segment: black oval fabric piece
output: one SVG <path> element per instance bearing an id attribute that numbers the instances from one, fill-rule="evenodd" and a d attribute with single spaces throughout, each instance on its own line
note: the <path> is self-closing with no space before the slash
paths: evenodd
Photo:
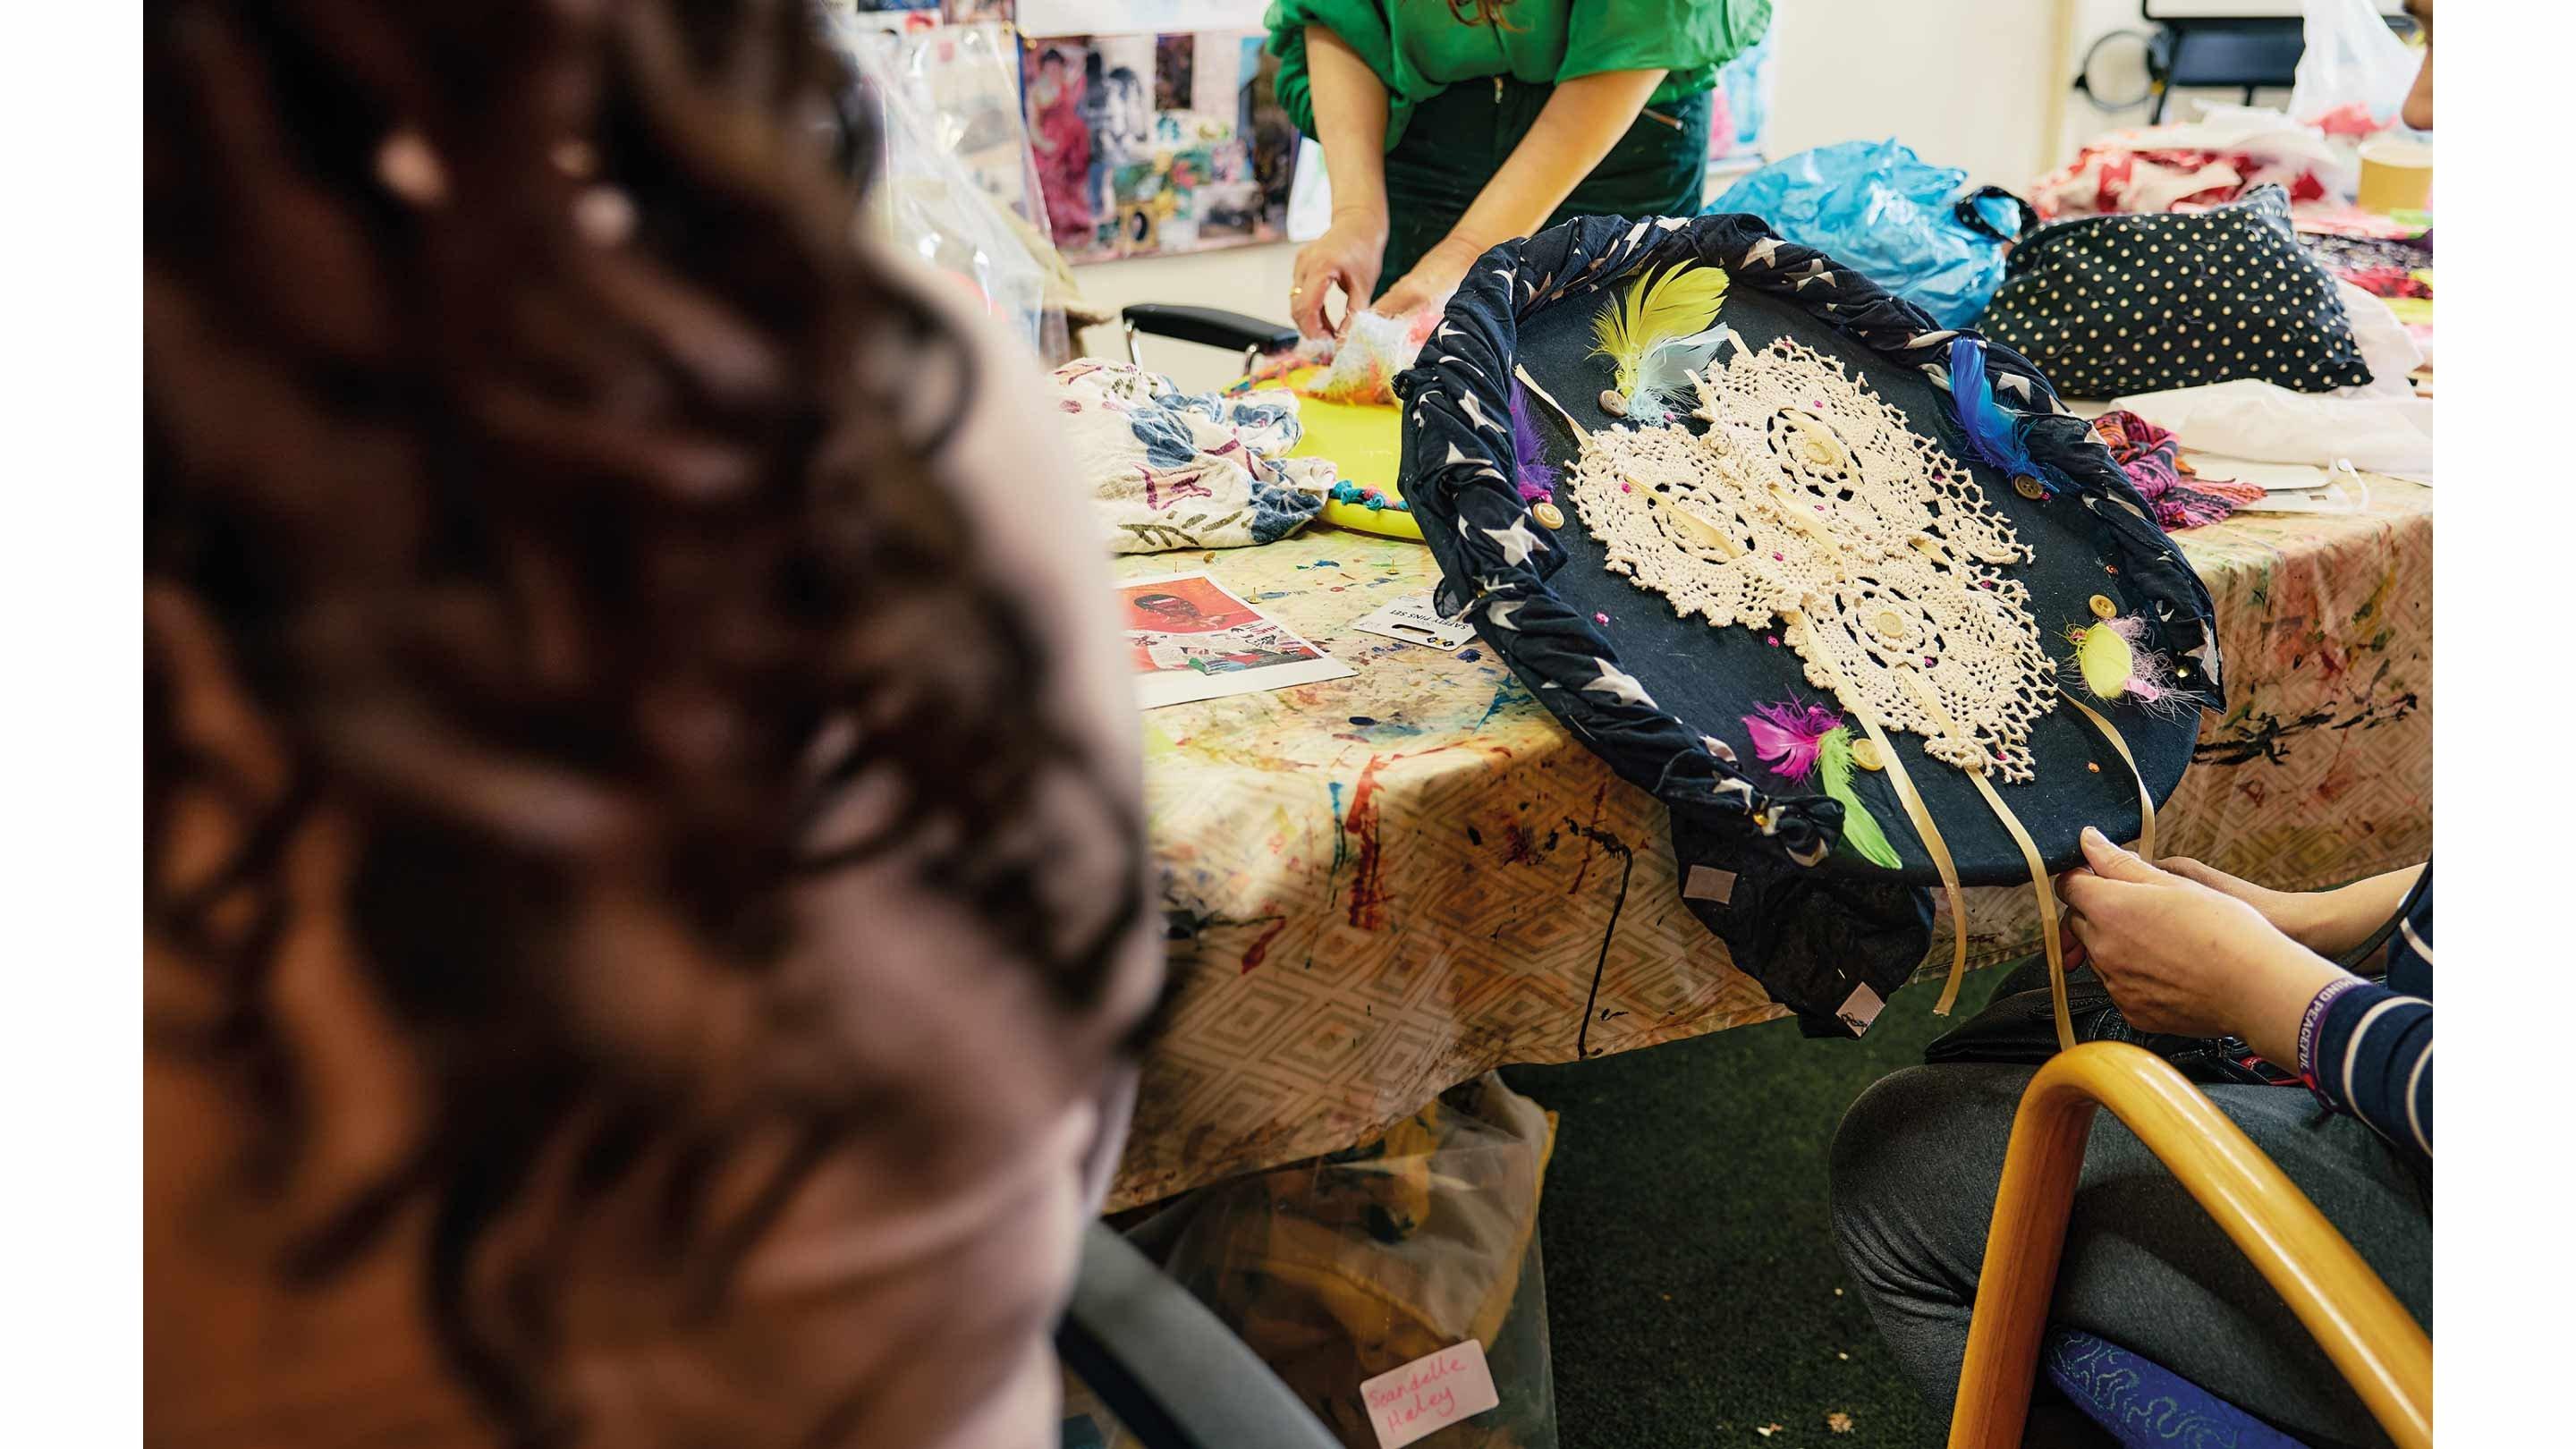
<path id="1" fill-rule="evenodd" d="M 1435 600 L 1444 616 L 1464 616 L 1555 717 L 1626 780 L 1668 806 L 1685 903 L 1728 943 L 1735 962 L 1820 1031 L 1853 1031 L 1922 962 L 1930 943 L 1932 865 L 1883 775 L 1864 772 L 1855 782 L 1904 864 L 1891 872 L 1832 848 L 1841 838 L 1842 805 L 1778 777 L 1754 757 L 1740 719 L 1759 703 L 1792 698 L 1838 705 L 1806 681 L 1795 651 L 1747 628 L 1718 629 L 1604 569 L 1604 549 L 1569 505 L 1563 529 L 1540 528 L 1512 478 L 1511 376 L 1521 365 L 1587 430 L 1621 426 L 1597 405 L 1608 364 L 1591 355 L 1591 317 L 1636 277 L 1686 261 L 1725 268 L 1731 283 L 1718 317 L 1757 349 L 1784 333 L 1840 361 L 1963 463 L 2039 557 L 2022 569 L 2043 634 L 2094 621 L 2087 600 L 2101 593 L 2148 622 L 2151 645 L 2188 667 L 2196 704 L 2220 705 L 2222 672 L 2208 593 L 2108 452 L 2021 355 L 1989 343 L 1985 369 L 2000 401 L 2033 417 L 2024 442 L 2056 492 L 2034 503 L 1971 453 L 1948 408 L 1949 341 L 1961 335 L 1819 252 L 1781 239 L 1752 215 L 1583 219 L 1490 250 L 1471 271 L 1398 391 L 1405 408 L 1402 484 L 1442 573 Z M 2045 714 L 2031 732 L 2038 779 L 2001 789 L 2055 870 L 2076 862 L 2080 827 L 2093 823 L 2124 839 L 2136 833 L 2136 793 L 2112 749 L 2070 709 Z M 2028 883 L 2025 861 L 1962 773 L 1919 754 L 1919 736 L 1894 737 L 1968 884 Z M 2178 784 L 2198 728 L 2195 711 L 2170 721 L 2096 703 L 2120 728 L 2159 801 Z M 1543 406 L 1539 426 L 1553 461 L 1570 461 L 1578 444 Z"/>

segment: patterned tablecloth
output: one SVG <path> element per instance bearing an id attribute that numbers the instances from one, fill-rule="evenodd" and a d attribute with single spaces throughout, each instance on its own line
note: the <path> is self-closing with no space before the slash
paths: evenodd
<path id="1" fill-rule="evenodd" d="M 1613 777 L 1479 644 L 1450 655 L 1357 633 L 1347 626 L 1388 601 L 1429 588 L 1436 571 L 1421 545 L 1323 528 L 1264 548 L 1126 558 L 1126 576 L 1202 568 L 1358 669 L 1356 677 L 1146 713 L 1148 806 L 1182 990 L 1170 1029 L 1150 1056 L 1113 1208 L 1367 1140 L 1447 1087 L 1496 1065 L 1639 1048 L 1781 1015 L 1679 901 L 1663 808 Z M 2218 605 L 2231 709 L 2205 718 L 2195 767 L 2160 814 L 2160 846 L 2280 888 L 2318 888 L 2424 859 L 2431 844 L 2431 492 L 2377 478 L 2364 514 L 2248 515 L 2181 536 Z M 2035 907 L 2026 888 L 1968 892 L 1976 965 L 2036 951 Z M 1926 975 L 1946 966 L 1948 922 L 1940 922 Z"/>

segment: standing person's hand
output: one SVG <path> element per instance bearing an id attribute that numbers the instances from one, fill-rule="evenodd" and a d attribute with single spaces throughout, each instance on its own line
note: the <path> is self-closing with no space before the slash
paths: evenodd
<path id="1" fill-rule="evenodd" d="M 1434 246 L 1376 302 L 1372 310 L 1391 317 L 1409 316 L 1425 308 L 1445 307 L 1477 257 L 1453 238 Z"/>
<path id="2" fill-rule="evenodd" d="M 2070 872 L 2060 881 L 2060 895 L 2071 911 L 2071 930 L 2125 1018 L 2141 1030 L 2195 1036 L 2240 1035 L 2276 1061 L 2296 1059 L 2279 1055 L 2285 1021 L 2294 1039 L 2296 1018 L 2319 989 L 2343 973 L 2275 928 L 2253 903 L 2197 880 L 2150 865 L 2089 827 L 2081 839 L 2089 867 Z"/>
<path id="3" fill-rule="evenodd" d="M 1324 234 L 1300 248 L 1294 260 L 1289 305 L 1291 317 L 1302 336 L 1338 335 L 1351 314 L 1368 305 L 1378 281 L 1388 229 L 1384 217 L 1355 213 L 1336 216 Z M 1327 318 L 1326 305 L 1332 288 L 1338 287 L 1344 298 L 1339 319 Z"/>

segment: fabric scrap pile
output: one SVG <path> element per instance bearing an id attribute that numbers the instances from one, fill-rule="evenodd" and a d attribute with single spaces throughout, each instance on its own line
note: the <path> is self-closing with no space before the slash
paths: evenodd
<path id="1" fill-rule="evenodd" d="M 2190 464 L 2180 458 L 2177 436 L 2134 413 L 2114 409 L 2097 417 L 2092 424 L 2093 435 L 2107 446 L 2167 532 L 2217 522 L 2263 497 L 2263 488 L 2245 484 L 2196 478 Z"/>
<path id="2" fill-rule="evenodd" d="M 1348 318 L 1340 335 L 1302 339 L 1295 348 L 1264 357 L 1232 390 L 1239 391 L 1276 382 L 1301 369 L 1322 368 L 1301 389 L 1304 395 L 1330 402 L 1359 405 L 1396 405 L 1393 378 L 1412 365 L 1441 314 L 1439 308 L 1426 308 L 1409 316 L 1391 317 L 1368 311 L 1356 311 Z"/>
<path id="3" fill-rule="evenodd" d="M 1258 545 L 1287 536 L 1319 514 L 1335 481 L 1334 466 L 1323 459 L 1286 457 L 1303 435 L 1295 396 L 1285 390 L 1184 394 L 1167 378 L 1127 364 L 1084 357 L 1057 368 L 1051 379 L 1078 475 L 1086 482 L 1112 552 L 1127 553 Z"/>
<path id="4" fill-rule="evenodd" d="M 2169 211 L 2186 204 L 2213 205 L 2235 200 L 2266 184 L 2281 185 L 2293 202 L 2316 202 L 2351 191 L 2350 163 L 2314 128 L 2294 123 L 2282 112 L 2244 107 L 2208 106 L 2201 121 L 2115 131 L 2084 147 L 2073 161 L 2036 183 L 2028 199 L 2044 218 Z"/>

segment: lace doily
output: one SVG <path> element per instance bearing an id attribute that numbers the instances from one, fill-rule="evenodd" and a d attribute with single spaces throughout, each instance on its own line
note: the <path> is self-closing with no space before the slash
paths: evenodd
<path id="1" fill-rule="evenodd" d="M 1834 359 L 1784 337 L 1757 351 L 1736 343 L 1723 363 L 1693 378 L 1708 431 L 1697 436 L 1680 424 L 1589 433 L 1564 490 L 1607 551 L 1609 568 L 1715 625 L 1761 629 L 1783 619 L 1782 641 L 1800 652 L 1809 682 L 1891 727 L 1923 735 L 1928 756 L 2016 783 L 2032 778 L 2029 725 L 2056 703 L 2055 671 L 2021 582 L 1999 571 L 2033 556 L 1956 458 L 1908 427 L 1904 417 Z"/>

